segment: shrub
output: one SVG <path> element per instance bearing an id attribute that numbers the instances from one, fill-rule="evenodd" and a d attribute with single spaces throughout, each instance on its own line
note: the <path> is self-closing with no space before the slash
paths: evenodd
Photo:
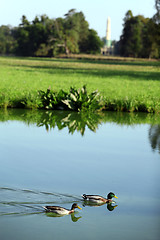
<path id="1" fill-rule="evenodd" d="M 43 108 L 50 109 L 60 109 L 78 111 L 82 111 L 89 110 L 93 111 L 102 109 L 104 104 L 103 105 L 103 100 L 100 96 L 98 91 L 96 90 L 89 94 L 88 95 L 87 90 L 85 84 L 82 88 L 77 90 L 76 88 L 71 87 L 68 93 L 61 90 L 58 92 L 54 92 L 49 89 L 48 88 L 46 92 L 44 91 L 39 91 L 40 98 L 42 103 L 41 107 Z"/>

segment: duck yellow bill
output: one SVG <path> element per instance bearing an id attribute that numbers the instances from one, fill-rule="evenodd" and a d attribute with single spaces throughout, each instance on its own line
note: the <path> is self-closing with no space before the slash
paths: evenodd
<path id="1" fill-rule="evenodd" d="M 79 209 L 82 210 L 82 208 L 78 206 Z"/>
<path id="2" fill-rule="evenodd" d="M 119 198 L 115 195 L 114 197 L 118 199 Z"/>

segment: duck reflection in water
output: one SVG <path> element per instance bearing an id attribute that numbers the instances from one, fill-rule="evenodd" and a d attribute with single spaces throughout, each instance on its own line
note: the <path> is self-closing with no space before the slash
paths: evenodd
<path id="1" fill-rule="evenodd" d="M 52 212 L 47 212 L 45 213 L 47 217 L 52 217 L 56 218 L 57 217 L 63 217 L 67 215 L 62 215 Z M 75 212 L 74 212 L 70 214 L 71 218 L 71 219 L 73 222 L 77 222 L 80 218 L 83 218 L 81 216 L 77 217 L 75 216 Z"/>
<path id="2" fill-rule="evenodd" d="M 112 205 L 112 203 L 108 203 L 107 205 L 107 209 L 110 211 L 112 211 L 119 205 Z"/>
<path id="3" fill-rule="evenodd" d="M 100 203 L 102 204 L 88 202 L 84 201 L 83 206 L 83 207 L 88 206 L 94 207 L 98 207 L 103 205 L 107 203 L 105 203 Z M 113 203 L 108 203 L 107 204 L 107 208 L 109 211 L 113 211 L 118 205 L 112 205 L 116 203 L 115 202 L 111 202 Z"/>

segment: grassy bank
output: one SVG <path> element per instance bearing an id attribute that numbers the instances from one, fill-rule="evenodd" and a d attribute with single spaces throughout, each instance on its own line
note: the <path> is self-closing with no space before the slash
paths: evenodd
<path id="1" fill-rule="evenodd" d="M 87 58 L 83 57 L 80 59 L 75 58 L 67 59 L 63 58 L 59 59 L 21 58 L 7 57 L 0 57 L 0 107 L 19 107 L 34 108 L 39 106 L 40 100 L 38 96 L 38 90 L 46 91 L 49 86 L 51 90 L 58 91 L 62 89 L 65 91 L 69 91 L 70 87 L 80 88 L 85 84 L 87 87 L 88 93 L 98 89 L 98 90 L 105 100 L 105 110 L 124 111 L 135 111 L 156 112 L 160 112 L 160 62 L 156 61 L 151 61 L 128 59 Z"/>

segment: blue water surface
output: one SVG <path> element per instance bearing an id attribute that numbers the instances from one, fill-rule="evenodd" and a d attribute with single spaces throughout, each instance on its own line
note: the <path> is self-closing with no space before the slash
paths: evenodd
<path id="1" fill-rule="evenodd" d="M 27 124 L 21 121 L 15 120 L 0 122 L 0 232 L 0 239 L 4 240 L 15 239 L 97 239 L 150 239 L 155 240 L 159 239 L 160 207 L 160 189 L 159 185 L 160 179 L 160 154 L 158 149 L 153 149 L 149 136 L 149 133 L 152 126 L 149 124 L 139 124 L 127 125 L 110 122 L 100 123 L 95 133 L 86 127 L 83 137 L 77 130 L 72 134 L 69 133 L 67 128 L 60 130 L 56 127 L 48 132 L 44 126 L 38 128 L 36 124 Z M 108 210 L 106 205 L 96 207 L 92 206 L 85 206 L 81 197 L 82 193 L 91 194 L 99 194 L 105 197 L 111 190 L 119 197 L 114 204 L 115 208 L 111 211 Z M 61 217 L 57 217 L 46 214 L 43 210 L 42 206 L 47 205 L 58 205 L 70 208 L 75 201 L 83 209 L 75 212 L 74 217 L 70 215 Z"/>

